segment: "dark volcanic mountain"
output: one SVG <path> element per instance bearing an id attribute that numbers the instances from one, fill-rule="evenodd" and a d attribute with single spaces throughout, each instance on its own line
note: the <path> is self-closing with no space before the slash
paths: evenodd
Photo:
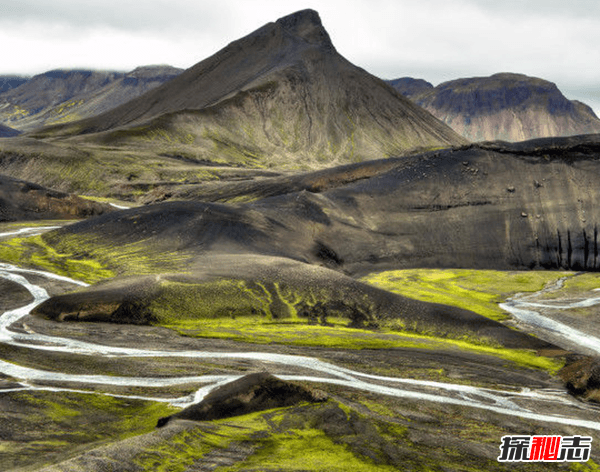
<path id="1" fill-rule="evenodd" d="M 352 161 L 397 155 L 411 148 L 445 146 L 466 142 L 425 111 L 411 103 L 383 81 L 354 66 L 337 53 L 316 12 L 305 10 L 266 25 L 189 69 L 170 82 L 124 105 L 96 117 L 69 125 L 49 129 L 38 136 L 88 134 L 110 131 L 87 139 L 111 144 L 124 143 L 164 148 L 205 160 L 226 159 L 230 162 L 249 165 L 265 164 L 296 166 L 301 162 L 323 166 L 342 161 Z"/>
<path id="2" fill-rule="evenodd" d="M 0 96 L 0 121 L 22 130 L 31 130 L 46 125 L 68 122 L 96 115 L 126 102 L 171 79 L 179 74 L 182 70 L 168 66 L 147 66 L 140 67 L 129 73 L 93 71 L 89 70 L 56 70 L 37 75 L 17 89 L 10 90 Z"/>
<path id="3" fill-rule="evenodd" d="M 465 78 L 443 83 L 434 88 L 430 88 L 415 79 L 399 79 L 391 82 L 394 87 L 468 139 L 472 141 L 497 140 L 518 141 L 542 137 L 567 136 L 600 132 L 600 121 L 591 108 L 581 102 L 568 100 L 560 91 L 555 84 L 542 79 L 527 76 L 520 74 L 501 73 L 487 77 Z"/>
<path id="4" fill-rule="evenodd" d="M 223 313 L 254 310 L 263 290 L 271 293 L 262 308 L 278 319 L 289 316 L 289 306 L 278 298 L 280 291 L 298 293 L 295 310 L 319 317 L 318 307 L 304 308 L 300 301 L 318 286 L 324 314 L 338 310 L 355 323 L 366 325 L 404 317 L 432 332 L 486 334 L 506 345 L 530 344 L 511 331 L 467 312 L 395 297 L 359 283 L 343 274 L 358 275 L 382 270 L 421 267 L 494 269 L 498 270 L 539 269 L 599 270 L 598 229 L 600 218 L 596 203 L 600 196 L 600 135 L 547 139 L 514 144 L 469 145 L 464 148 L 365 163 L 338 169 L 340 177 L 336 182 L 333 168 L 327 176 L 303 178 L 304 185 L 321 181 L 321 188 L 298 191 L 300 180 L 286 193 L 280 185 L 278 195 L 243 204 L 229 205 L 200 202 L 167 202 L 101 216 L 43 236 L 60 254 L 80 253 L 79 240 L 89 241 L 85 251 L 121 273 L 131 273 L 128 266 L 114 260 L 144 261 L 145 272 L 160 266 L 163 275 L 112 281 L 82 292 L 49 300 L 36 311 L 52 318 L 102 320 L 137 323 L 154 319 L 153 307 L 170 303 L 169 287 L 180 283 L 194 300 L 212 300 L 195 309 L 210 317 Z M 286 177 L 275 177 L 263 187 L 269 196 Z M 218 300 L 211 283 L 219 279 Z M 115 247 L 128 255 L 120 260 Z M 240 189 L 228 188 L 239 199 Z M 257 198 L 258 188 L 247 189 Z M 360 166 L 369 169 L 361 175 Z"/>
<path id="5" fill-rule="evenodd" d="M 19 131 L 4 125 L 0 124 L 0 138 L 11 137 L 17 136 L 18 135 L 22 133 Z"/>
<path id="6" fill-rule="evenodd" d="M 11 90 L 25 83 L 29 80 L 29 77 L 13 75 L 6 76 L 0 76 L 0 94 Z"/>
<path id="7" fill-rule="evenodd" d="M 409 77 L 405 77 L 387 81 L 390 85 L 396 89 L 405 96 L 409 98 L 419 95 L 423 93 L 428 92 L 434 88 L 432 84 L 422 79 L 417 79 Z"/>
<path id="8" fill-rule="evenodd" d="M 264 254 L 314 263 L 325 263 L 349 273 L 372 271 L 374 266 L 399 268 L 420 267 L 461 267 L 502 270 L 536 268 L 580 270 L 598 270 L 600 266 L 597 237 L 599 217 L 596 202 L 600 197 L 599 134 L 579 137 L 542 139 L 515 144 L 470 145 L 464 148 L 358 164 L 307 175 L 297 181 L 284 177 L 272 177 L 249 187 L 246 182 L 224 187 L 239 200 L 243 188 L 255 198 L 260 198 L 260 186 L 271 197 L 236 206 L 196 202 L 171 202 L 139 208 L 66 228 L 59 239 L 67 238 L 67 233 L 102 235 L 101 245 L 110 244 L 118 247 L 125 242 L 144 241 L 158 251 L 183 251 L 203 257 L 207 252 Z"/>

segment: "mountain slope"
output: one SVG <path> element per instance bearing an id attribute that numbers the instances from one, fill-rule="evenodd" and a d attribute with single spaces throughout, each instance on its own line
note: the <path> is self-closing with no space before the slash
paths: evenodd
<path id="1" fill-rule="evenodd" d="M 56 191 L 28 182 L 0 175 L 0 222 L 24 220 L 55 219 L 74 219 L 83 218 L 109 212 L 115 210 L 110 205 L 87 200 L 74 195 Z"/>
<path id="2" fill-rule="evenodd" d="M 465 78 L 443 83 L 432 89 L 414 88 L 406 81 L 392 81 L 396 88 L 468 139 L 473 141 L 492 140 L 520 141 L 534 138 L 558 136 L 568 136 L 600 132 L 600 121 L 591 108 L 580 102 L 568 100 L 559 90 L 556 85 L 545 80 L 520 74 L 501 73 L 487 77 Z"/>
<path id="3" fill-rule="evenodd" d="M 29 80 L 29 77 L 13 75 L 9 75 L 5 76 L 0 76 L 0 94 L 11 90 L 25 83 Z"/>
<path id="4" fill-rule="evenodd" d="M 0 120 L 22 130 L 32 130 L 42 126 L 77 120 L 99 114 L 128 101 L 177 76 L 183 70 L 167 66 L 145 66 L 136 69 L 126 74 L 118 72 L 108 72 L 85 70 L 54 70 L 34 77 L 17 89 L 10 90 L 0 97 Z"/>
<path id="5" fill-rule="evenodd" d="M 0 138 L 11 137 L 12 137 L 16 136 L 20 134 L 20 131 L 14 129 L 4 125 L 0 124 Z"/>
<path id="6" fill-rule="evenodd" d="M 51 128 L 43 131 L 37 136 L 73 135 L 109 132 L 85 139 L 93 142 L 161 146 L 199 159 L 228 161 L 246 165 L 267 164 L 287 165 L 299 161 L 324 166 L 339 161 L 358 160 L 396 155 L 413 148 L 446 146 L 466 142 L 447 127 L 407 100 L 384 82 L 351 64 L 337 53 L 316 12 L 305 10 L 266 25 L 189 69 L 170 82 L 105 114 L 67 126 Z"/>
<path id="7" fill-rule="evenodd" d="M 87 70 L 53 70 L 35 76 L 20 86 L 5 93 L 0 96 L 0 121 L 9 126 L 25 130 L 29 130 L 41 126 L 45 121 L 38 116 L 54 106 L 67 102 L 80 94 L 95 90 L 123 76 L 123 74 L 115 72 L 106 72 Z"/>

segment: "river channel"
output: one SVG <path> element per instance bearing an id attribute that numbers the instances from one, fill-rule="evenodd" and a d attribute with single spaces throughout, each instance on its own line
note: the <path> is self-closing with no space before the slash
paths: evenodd
<path id="1" fill-rule="evenodd" d="M 333 384 L 378 394 L 424 402 L 448 404 L 491 411 L 500 414 L 539 421 L 592 429 L 600 431 L 598 409 L 589 404 L 578 401 L 562 390 L 534 389 L 508 390 L 476 387 L 467 385 L 385 376 L 353 370 L 313 357 L 268 352 L 181 350 L 142 349 L 102 344 L 36 332 L 23 323 L 31 310 L 49 297 L 43 281 L 58 281 L 70 284 L 74 287 L 85 285 L 81 282 L 47 272 L 17 267 L 10 264 L 0 263 L 0 278 L 19 285 L 30 293 L 33 300 L 22 306 L 5 311 L 0 317 L 0 343 L 28 350 L 43 356 L 48 352 L 107 358 L 117 363 L 124 358 L 190 358 L 203 360 L 250 361 L 262 365 L 268 370 L 275 365 L 276 375 L 282 379 Z M 102 394 L 166 402 L 181 408 L 198 402 L 213 389 L 239 378 L 243 373 L 227 375 L 192 375 L 177 377 L 158 377 L 101 375 L 92 373 L 76 374 L 32 368 L 0 359 L 0 372 L 13 380 L 12 384 L 0 390 L 0 394 L 22 390 L 44 390 L 94 393 L 89 386 L 102 386 L 109 391 Z M 570 344 L 580 344 L 585 349 L 600 353 L 600 340 L 587 336 L 576 330 L 569 331 L 567 326 L 560 326 L 535 312 L 535 302 L 522 299 L 508 300 L 504 307 L 525 323 L 540 325 L 569 339 Z M 146 388 L 168 387 L 176 385 L 194 385 L 191 392 L 182 396 L 170 397 L 151 395 L 125 395 L 118 392 L 110 394 L 110 387 L 133 387 Z M 568 411 L 568 415 L 547 414 L 548 411 Z M 600 303 L 599 297 L 586 303 Z M 28 228 L 19 233 L 29 233 Z"/>

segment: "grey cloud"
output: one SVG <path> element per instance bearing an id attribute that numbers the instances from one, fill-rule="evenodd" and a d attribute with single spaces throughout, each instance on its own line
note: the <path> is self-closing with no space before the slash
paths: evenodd
<path id="1" fill-rule="evenodd" d="M 477 6 L 482 9 L 494 14 L 504 15 L 542 17 L 583 18 L 596 18 L 600 17 L 600 3 L 596 0 L 572 0 L 570 1 L 558 0 L 470 0 L 470 3 Z"/>
<path id="2" fill-rule="evenodd" d="M 198 28 L 214 31 L 227 22 L 227 11 L 218 11 L 210 2 L 191 2 L 183 0 L 154 0 L 136 1 L 102 0 L 18 0 L 0 0 L 1 22 L 21 23 L 26 22 L 39 22 L 59 24 L 82 29 L 101 26 L 131 31 Z"/>

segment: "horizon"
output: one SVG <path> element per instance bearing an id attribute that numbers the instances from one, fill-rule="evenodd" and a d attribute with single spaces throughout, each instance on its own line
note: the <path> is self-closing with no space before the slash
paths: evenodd
<path id="1" fill-rule="evenodd" d="M 305 2 L 264 0 L 249 2 L 224 0 L 218 4 L 185 0 L 148 0 L 143 6 L 129 0 L 92 0 L 83 5 L 73 0 L 27 0 L 8 6 L 9 0 L 0 0 L 3 16 L 0 20 L 0 35 L 9 46 L 0 67 L 0 75 L 32 76 L 57 69 L 109 70 L 127 73 L 140 66 L 165 65 L 186 69 L 214 54 L 228 44 L 281 17 L 308 8 L 317 11 L 337 50 L 352 63 L 385 80 L 407 77 L 423 79 L 435 85 L 451 80 L 470 77 L 487 77 L 500 72 L 519 73 L 553 82 L 567 98 L 585 102 L 600 116 L 600 69 L 589 66 L 600 61 L 600 53 L 595 46 L 600 40 L 600 5 L 590 0 L 576 0 L 567 6 L 559 2 L 535 0 L 523 4 L 517 1 L 461 0 L 450 5 L 440 0 L 409 1 L 379 0 L 375 2 L 352 0 L 346 2 L 317 0 Z"/>

